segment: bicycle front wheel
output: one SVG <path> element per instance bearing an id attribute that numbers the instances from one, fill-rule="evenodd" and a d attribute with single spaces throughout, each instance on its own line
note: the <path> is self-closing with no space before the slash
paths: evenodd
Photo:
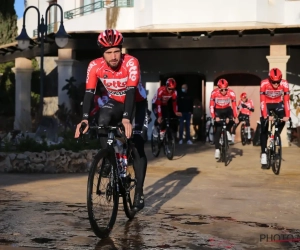
<path id="1" fill-rule="evenodd" d="M 242 123 L 240 132 L 241 134 L 241 141 L 243 146 L 246 145 L 246 141 L 245 130 L 245 125 L 243 124 Z"/>
<path id="2" fill-rule="evenodd" d="M 275 133 L 274 138 L 274 143 L 273 160 L 272 169 L 275 175 L 279 175 L 280 171 L 282 156 L 282 150 L 281 143 L 281 139 L 279 134 Z"/>
<path id="3" fill-rule="evenodd" d="M 116 181 L 117 173 L 116 165 L 116 161 L 110 162 L 108 155 L 108 151 L 105 149 L 99 151 L 94 158 L 89 172 L 87 188 L 87 202 L 88 216 L 90 223 L 92 229 L 96 236 L 100 238 L 107 238 L 112 229 L 116 220 L 118 208 L 119 199 L 119 195 Z"/>
<path id="4" fill-rule="evenodd" d="M 223 155 L 224 165 L 227 166 L 228 164 L 229 159 L 228 158 L 228 149 L 229 147 L 228 142 L 227 133 L 225 130 L 223 133 Z"/>
<path id="5" fill-rule="evenodd" d="M 158 157 L 160 153 L 160 140 L 159 135 L 156 137 L 155 138 L 152 132 L 151 139 L 151 147 L 152 153 L 154 157 Z"/>
<path id="6" fill-rule="evenodd" d="M 171 130 L 167 128 L 164 140 L 164 144 L 165 154 L 169 160 L 172 160 L 174 155 L 175 147 L 175 137 Z"/>

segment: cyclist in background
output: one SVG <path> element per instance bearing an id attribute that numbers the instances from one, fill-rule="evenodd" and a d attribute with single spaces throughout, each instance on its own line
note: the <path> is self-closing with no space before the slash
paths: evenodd
<path id="1" fill-rule="evenodd" d="M 261 143 L 261 162 L 262 168 L 265 168 L 267 164 L 267 158 L 266 151 L 268 136 L 268 131 L 269 121 L 273 121 L 273 117 L 269 116 L 271 109 L 278 117 L 282 118 L 282 122 L 278 125 L 279 135 L 284 127 L 285 122 L 289 120 L 290 114 L 290 104 L 289 102 L 290 98 L 289 85 L 287 81 L 282 78 L 282 72 L 277 68 L 272 68 L 269 73 L 269 77 L 261 81 L 260 90 L 261 116 L 261 133 L 260 137 Z"/>
<path id="2" fill-rule="evenodd" d="M 240 100 L 238 104 L 237 108 L 240 112 L 238 116 L 239 123 L 233 125 L 232 134 L 232 144 L 234 143 L 235 137 L 236 128 L 238 127 L 241 122 L 241 121 L 245 121 L 246 129 L 245 133 L 247 133 L 247 137 L 249 141 L 251 138 L 251 137 L 250 116 L 253 111 L 254 113 L 254 105 L 252 100 L 250 99 L 248 99 L 247 95 L 244 91 L 240 96 L 241 99 Z"/>
<path id="3" fill-rule="evenodd" d="M 168 78 L 166 82 L 166 86 L 162 86 L 158 88 L 157 92 L 154 96 L 152 100 L 152 108 L 153 112 L 157 119 L 155 122 L 154 131 L 153 135 L 157 137 L 158 136 L 156 127 L 159 123 L 160 125 L 160 136 L 163 137 L 165 132 L 165 124 L 162 122 L 164 117 L 165 118 L 169 117 L 172 112 L 174 112 L 176 116 L 181 116 L 181 113 L 177 111 L 177 101 L 176 82 L 174 78 Z M 172 100 L 172 107 L 173 111 L 169 109 L 168 102 Z"/>
<path id="4" fill-rule="evenodd" d="M 217 88 L 212 91 L 210 99 L 210 110 L 212 119 L 215 119 L 214 126 L 215 124 L 215 133 L 214 137 L 215 151 L 215 158 L 218 159 L 220 158 L 220 140 L 222 129 L 222 124 L 219 119 L 226 119 L 226 124 L 227 124 L 226 128 L 228 141 L 232 140 L 230 133 L 233 123 L 229 121 L 230 117 L 234 119 L 235 123 L 239 122 L 237 118 L 236 96 L 234 91 L 228 88 L 228 84 L 227 80 L 223 79 L 219 79 L 217 84 Z M 230 106 L 231 103 L 232 109 Z"/>

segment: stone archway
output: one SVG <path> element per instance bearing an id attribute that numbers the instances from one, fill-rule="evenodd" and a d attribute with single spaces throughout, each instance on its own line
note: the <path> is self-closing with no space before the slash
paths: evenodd
<path id="1" fill-rule="evenodd" d="M 256 75 L 248 73 L 228 73 L 220 75 L 214 80 L 214 83 L 215 87 L 217 83 L 220 78 L 223 78 L 227 80 L 229 84 L 230 88 L 234 90 L 236 94 L 237 103 L 238 103 L 240 99 L 240 95 L 242 92 L 246 92 L 248 96 L 248 98 L 252 99 L 254 103 L 254 109 L 255 109 L 251 116 L 250 121 L 251 128 L 255 130 L 257 126 L 257 121 L 259 121 L 260 117 L 260 94 L 259 94 L 261 78 Z M 240 125 L 237 129 L 236 134 L 236 142 L 240 141 Z"/>

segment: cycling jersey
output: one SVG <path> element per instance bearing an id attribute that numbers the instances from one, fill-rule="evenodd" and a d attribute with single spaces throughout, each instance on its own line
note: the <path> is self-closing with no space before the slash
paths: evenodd
<path id="1" fill-rule="evenodd" d="M 152 103 L 157 105 L 157 109 L 158 117 L 162 117 L 161 105 L 162 106 L 167 106 L 168 101 L 171 99 L 172 99 L 173 103 L 173 110 L 175 114 L 177 111 L 177 93 L 175 90 L 170 93 L 168 91 L 166 87 L 167 86 L 160 86 L 162 87 L 158 88 L 157 92 L 154 96 L 152 100 Z"/>
<path id="2" fill-rule="evenodd" d="M 222 94 L 218 88 L 217 88 L 212 91 L 210 101 L 210 107 L 211 117 L 214 119 L 216 117 L 215 113 L 215 109 L 225 109 L 229 107 L 230 107 L 230 103 L 232 103 L 232 107 L 234 119 L 235 118 L 237 117 L 236 97 L 234 91 L 228 88 L 228 90 L 225 95 Z"/>
<path id="3" fill-rule="evenodd" d="M 96 89 L 98 78 L 100 79 L 107 91 L 110 98 L 122 103 L 124 103 L 126 94 L 125 94 L 127 87 L 136 87 L 135 97 L 135 101 L 142 101 L 146 99 L 146 91 L 140 81 L 140 69 L 138 61 L 136 58 L 127 54 L 123 54 L 121 60 L 120 66 L 115 70 L 108 66 L 103 57 L 91 61 L 87 69 L 86 86 L 87 91 Z"/>
<path id="4" fill-rule="evenodd" d="M 285 80 L 281 80 L 280 85 L 279 83 L 278 88 L 275 89 L 269 81 L 269 79 L 263 79 L 265 80 L 261 81 L 260 90 L 261 113 L 263 117 L 263 118 L 267 118 L 268 113 L 267 108 L 267 104 L 274 104 L 283 102 L 284 104 L 285 115 L 286 117 L 290 117 L 290 109 L 289 98 L 290 100 L 289 93 L 289 86 L 287 81 Z"/>
<path id="5" fill-rule="evenodd" d="M 240 114 L 242 114 L 250 116 L 252 114 L 250 113 L 254 111 L 254 105 L 252 100 L 250 99 L 249 99 L 245 102 L 244 103 L 241 99 L 238 104 L 237 109 L 240 110 Z M 245 105 L 248 107 L 243 107 L 243 105 Z"/>

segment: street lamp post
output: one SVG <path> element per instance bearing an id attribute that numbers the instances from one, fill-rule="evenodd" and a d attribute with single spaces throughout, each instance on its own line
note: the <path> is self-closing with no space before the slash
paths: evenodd
<path id="1" fill-rule="evenodd" d="M 39 9 L 35 6 L 30 6 L 25 9 L 23 16 L 23 25 L 22 30 L 20 34 L 16 39 L 18 42 L 18 46 L 22 51 L 28 48 L 30 44 L 30 38 L 26 32 L 25 23 L 25 17 L 27 12 L 30 8 L 34 8 L 38 14 L 38 27 L 37 31 L 38 37 L 38 41 L 40 41 L 40 46 L 41 50 L 40 57 L 40 96 L 39 117 L 41 118 L 43 114 L 43 100 L 44 94 L 43 96 L 44 82 L 44 43 L 47 37 L 48 26 L 47 21 L 48 23 L 48 13 L 51 7 L 55 6 L 59 7 L 61 14 L 61 19 L 59 29 L 55 35 L 55 42 L 58 47 L 62 48 L 66 46 L 68 42 L 68 38 L 69 36 L 66 32 L 64 28 L 63 21 L 63 12 L 62 7 L 58 4 L 52 4 L 47 7 L 45 15 L 45 23 L 44 21 L 43 14 L 40 20 L 40 13 Z"/>

